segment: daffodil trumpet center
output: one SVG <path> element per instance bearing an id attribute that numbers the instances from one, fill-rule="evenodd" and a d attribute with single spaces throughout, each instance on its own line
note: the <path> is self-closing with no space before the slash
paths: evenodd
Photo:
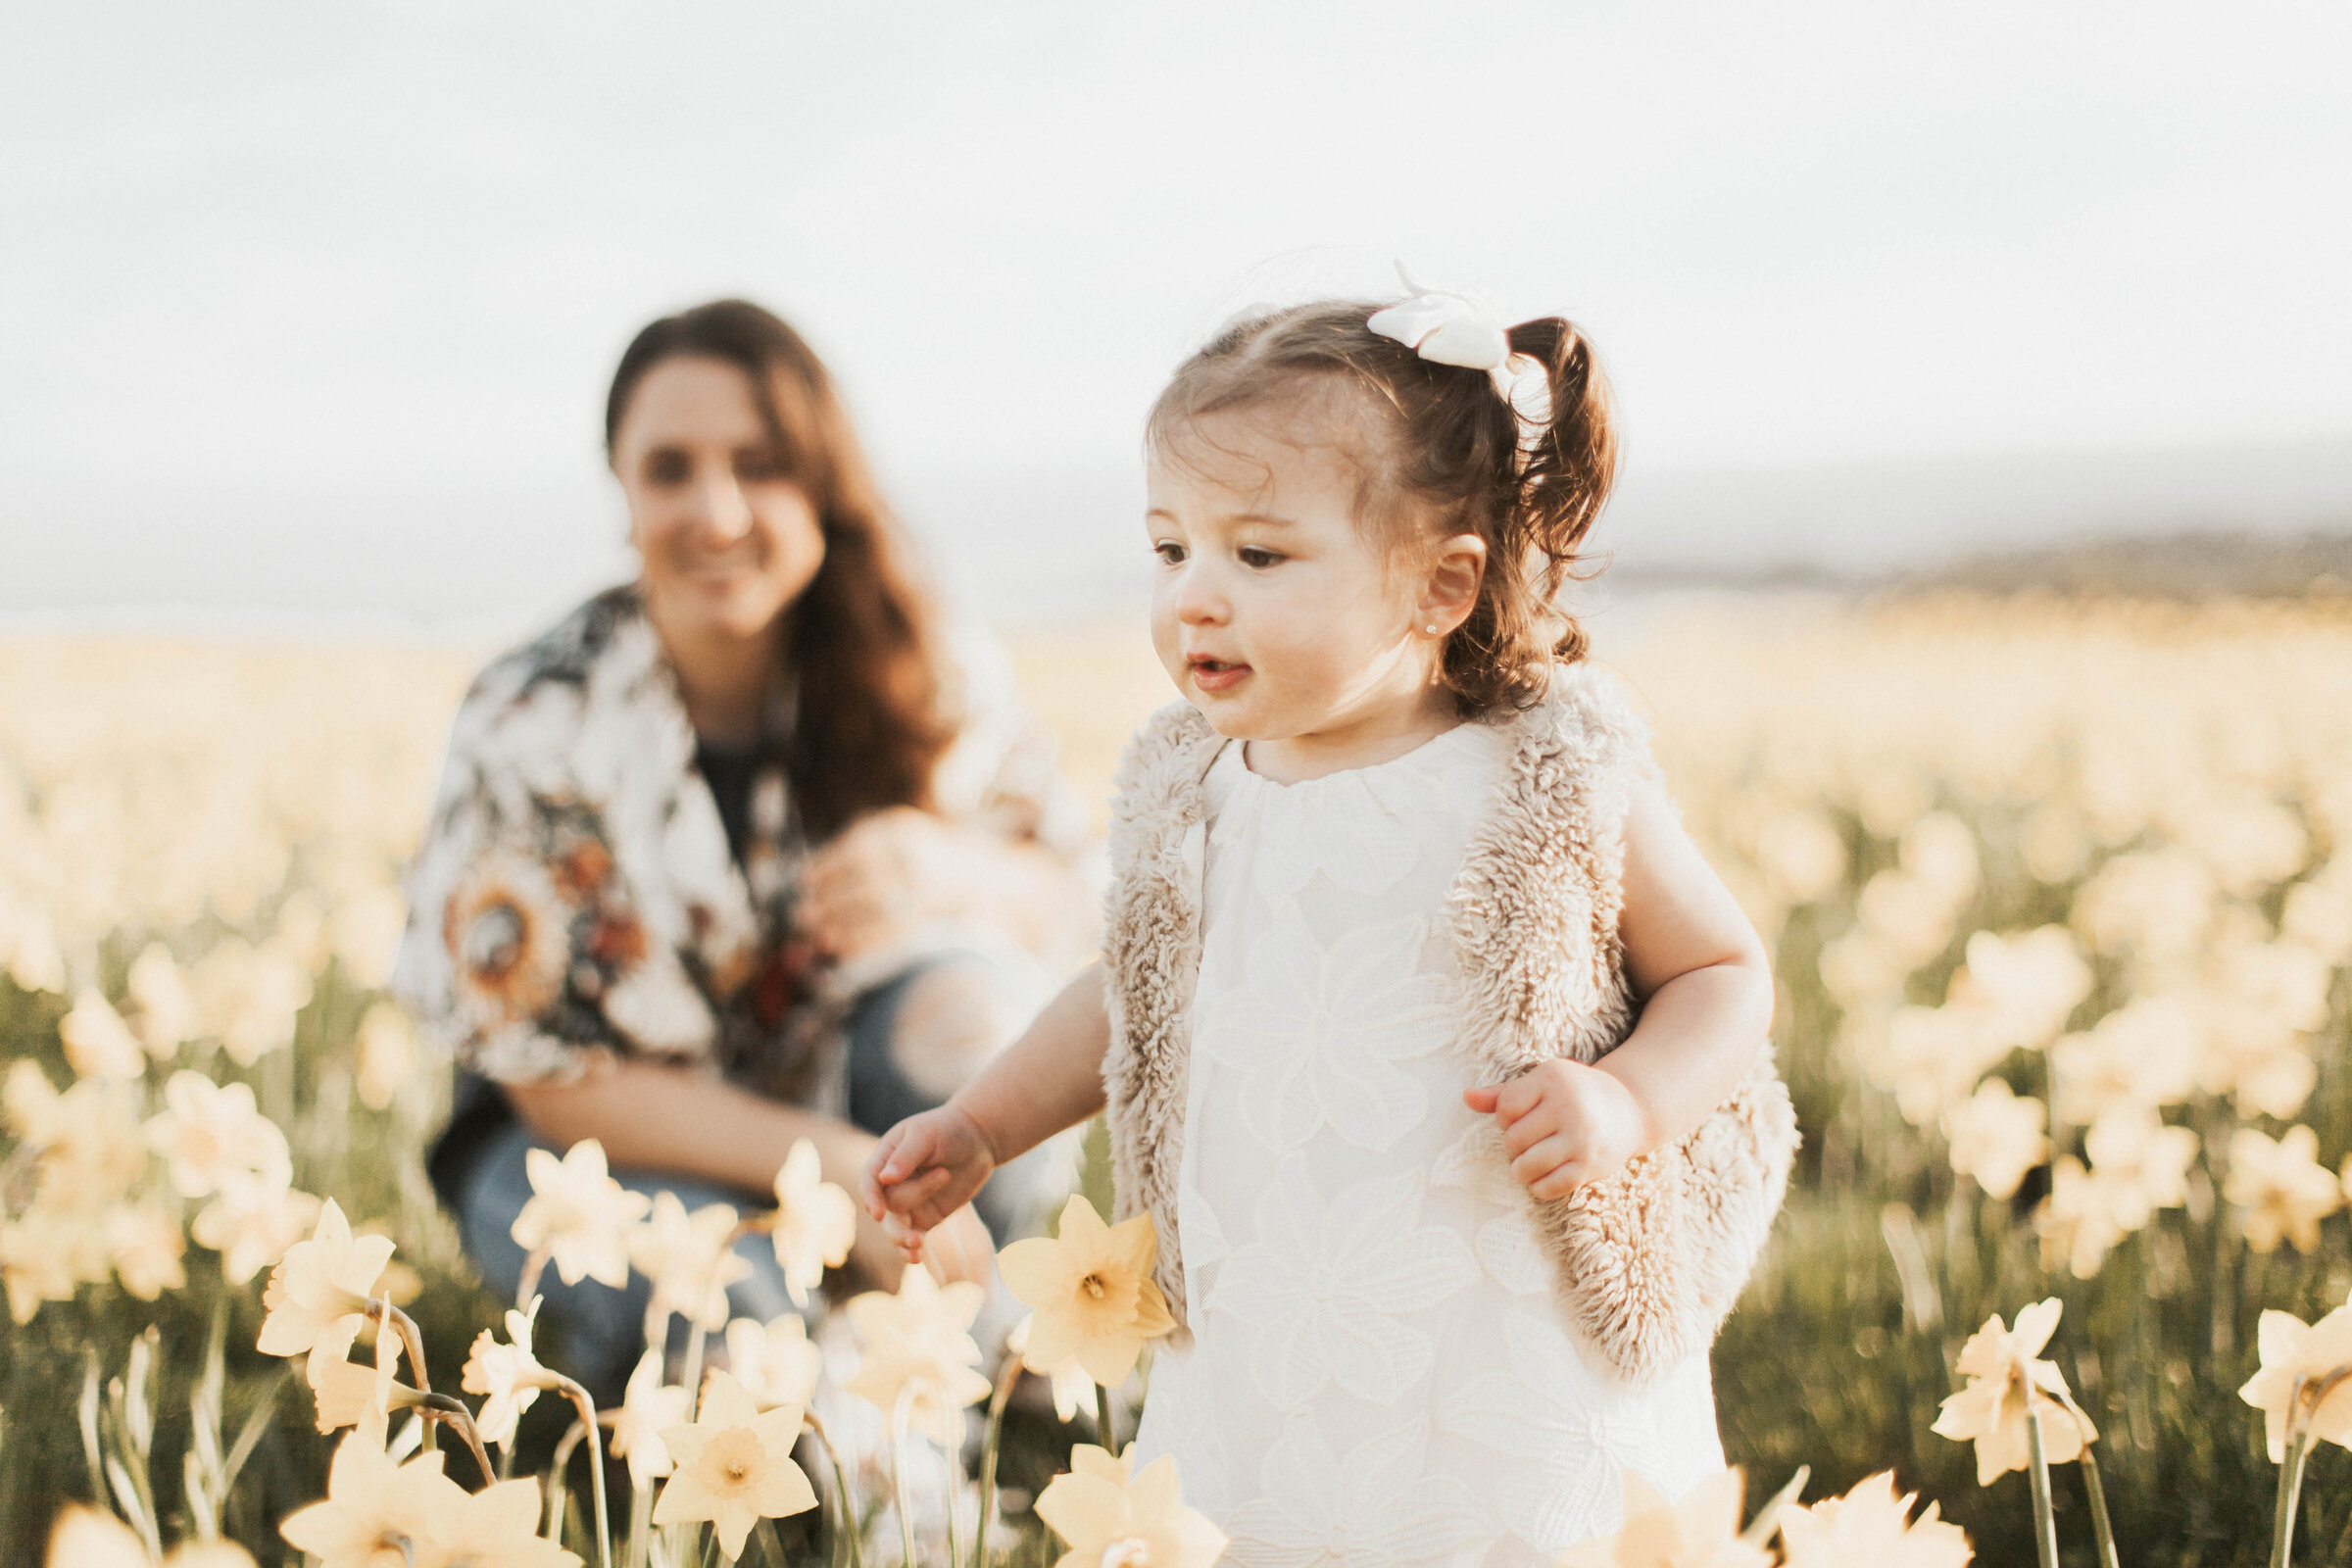
<path id="1" fill-rule="evenodd" d="M 1107 1287 L 1099 1273 L 1091 1272 L 1084 1276 L 1080 1283 L 1081 1290 L 1090 1299 L 1099 1301 L 1104 1298 L 1107 1294 Z"/>
<path id="2" fill-rule="evenodd" d="M 2298 1384 L 2296 1392 L 2296 1409 L 2299 1416 L 2308 1419 L 2336 1388 L 2352 1378 L 2352 1364 L 2335 1368 L 2327 1374 L 2306 1376 Z"/>

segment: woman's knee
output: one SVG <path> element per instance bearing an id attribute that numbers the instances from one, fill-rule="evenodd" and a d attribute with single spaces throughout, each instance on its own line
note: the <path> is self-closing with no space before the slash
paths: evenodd
<path id="1" fill-rule="evenodd" d="M 976 954 L 947 956 L 898 977 L 867 999 L 851 1020 L 849 1049 L 852 1120 L 878 1133 L 904 1117 L 942 1103 L 1019 1033 L 1047 998 L 1047 988 L 1015 966 Z"/>

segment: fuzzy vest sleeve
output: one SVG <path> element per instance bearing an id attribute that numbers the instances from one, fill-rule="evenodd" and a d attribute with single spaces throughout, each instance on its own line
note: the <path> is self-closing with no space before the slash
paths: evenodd
<path id="1" fill-rule="evenodd" d="M 1204 831 L 1202 776 L 1222 742 L 1196 710 L 1180 702 L 1156 712 L 1130 742 L 1117 773 L 1108 850 L 1111 866 L 1103 954 L 1111 1040 L 1102 1064 L 1117 1218 L 1152 1214 L 1157 1239 L 1156 1281 L 1181 1325 L 1185 1306 L 1183 1268 L 1174 1221 L 1182 1144 L 1190 1006 L 1200 961 L 1200 879 Z"/>

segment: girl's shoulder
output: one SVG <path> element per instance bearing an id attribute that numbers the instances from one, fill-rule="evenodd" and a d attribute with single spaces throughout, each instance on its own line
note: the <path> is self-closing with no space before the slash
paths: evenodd
<path id="1" fill-rule="evenodd" d="M 1503 732 L 1508 744 L 1510 775 L 1520 789 L 1579 793 L 1600 782 L 1661 781 L 1652 751 L 1651 728 L 1627 681 L 1613 669 L 1587 662 L 1555 666 L 1542 696 L 1528 707 L 1492 712 L 1479 720 Z"/>
<path id="2" fill-rule="evenodd" d="M 1124 816 L 1166 806 L 1199 786 L 1224 740 L 1199 711 L 1185 701 L 1168 704 L 1150 715 L 1127 742 L 1114 775 L 1114 811 Z"/>

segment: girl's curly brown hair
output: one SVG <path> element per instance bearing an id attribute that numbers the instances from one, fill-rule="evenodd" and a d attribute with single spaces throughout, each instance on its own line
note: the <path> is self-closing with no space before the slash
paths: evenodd
<path id="1" fill-rule="evenodd" d="M 1613 394 L 1589 341 L 1570 321 L 1554 316 L 1509 327 L 1508 346 L 1543 367 L 1547 404 L 1532 420 L 1510 407 L 1486 371 L 1435 363 L 1367 327 L 1382 302 L 1325 301 L 1287 308 L 1232 323 L 1181 365 L 1151 412 L 1146 438 L 1154 454 L 1172 456 L 1178 438 L 1205 416 L 1242 410 L 1319 415 L 1357 464 L 1362 519 L 1382 526 L 1405 550 L 1467 532 L 1484 540 L 1488 556 L 1476 605 L 1442 652 L 1442 677 L 1465 716 L 1531 705 L 1544 694 L 1553 664 L 1580 662 L 1588 652 L 1587 634 L 1557 604 L 1614 483 L 1617 459 Z"/>

